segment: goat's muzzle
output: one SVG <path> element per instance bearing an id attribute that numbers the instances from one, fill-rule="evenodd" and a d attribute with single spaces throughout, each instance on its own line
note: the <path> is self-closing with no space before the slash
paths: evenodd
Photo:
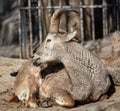
<path id="1" fill-rule="evenodd" d="M 41 64 L 40 61 L 40 57 L 39 56 L 35 54 L 32 58 L 32 60 L 31 60 L 33 64 L 33 65 L 38 66 Z"/>
<path id="2" fill-rule="evenodd" d="M 36 58 L 38 59 L 32 59 L 32 61 L 33 65 L 38 66 L 42 63 L 40 63 L 40 58 Z"/>

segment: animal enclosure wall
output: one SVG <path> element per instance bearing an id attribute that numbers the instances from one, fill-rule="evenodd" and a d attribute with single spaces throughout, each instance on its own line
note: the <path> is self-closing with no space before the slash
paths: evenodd
<path id="1" fill-rule="evenodd" d="M 108 34 L 117 30 L 120 30 L 120 0 L 18 0 L 19 6 L 20 6 L 19 10 L 19 36 L 21 48 L 21 58 L 27 58 L 31 57 L 33 53 L 38 46 L 44 39 L 49 29 L 49 25 L 50 19 L 54 11 L 58 8 L 72 8 L 78 11 L 80 13 L 72 13 L 74 12 L 67 13 L 62 15 L 60 24 L 60 28 L 64 30 L 69 32 L 74 30 L 78 30 L 78 34 L 77 38 L 82 42 L 83 42 L 87 40 L 95 40 L 99 38 L 101 38 Z"/>

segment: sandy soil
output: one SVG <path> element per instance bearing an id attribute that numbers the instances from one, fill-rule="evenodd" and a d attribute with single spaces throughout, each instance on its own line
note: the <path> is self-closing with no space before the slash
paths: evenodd
<path id="1" fill-rule="evenodd" d="M 42 107 L 36 108 L 25 108 L 23 104 L 21 103 L 10 103 L 9 100 L 11 97 L 13 93 L 13 86 L 15 78 L 10 75 L 11 72 L 16 71 L 18 70 L 25 61 L 26 60 L 14 59 L 10 58 L 0 57 L 0 111 L 65 111 L 69 110 L 74 111 L 101 111 L 102 108 L 106 110 L 102 110 L 103 111 L 120 111 L 120 87 L 117 88 L 118 93 L 115 93 L 111 99 L 106 100 L 102 102 L 93 103 L 85 105 L 70 109 L 68 109 L 57 106 L 52 107 L 48 108 L 40 108 Z M 118 108 L 116 109 L 114 110 L 114 108 Z"/>

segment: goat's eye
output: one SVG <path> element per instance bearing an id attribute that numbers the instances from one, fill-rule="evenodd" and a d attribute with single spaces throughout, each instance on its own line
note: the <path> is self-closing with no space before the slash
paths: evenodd
<path id="1" fill-rule="evenodd" d="M 47 39 L 47 42 L 50 42 L 51 40 L 52 39 Z"/>

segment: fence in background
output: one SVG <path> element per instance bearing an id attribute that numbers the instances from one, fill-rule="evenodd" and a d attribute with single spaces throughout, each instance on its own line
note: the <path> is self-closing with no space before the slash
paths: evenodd
<path id="1" fill-rule="evenodd" d="M 18 0 L 19 6 L 19 11 L 19 37 L 21 49 L 21 58 L 27 58 L 31 57 L 33 53 L 38 46 L 43 40 L 48 32 L 49 24 L 50 19 L 55 9 L 60 8 L 69 8 L 67 7 L 72 8 L 78 10 L 80 13 L 77 15 L 72 13 L 63 16 L 62 18 L 63 20 L 60 27 L 67 31 L 71 31 L 75 29 L 77 29 L 79 33 L 79 37 L 78 37 L 82 42 L 86 40 L 95 40 L 117 30 L 120 30 L 120 0 Z"/>

